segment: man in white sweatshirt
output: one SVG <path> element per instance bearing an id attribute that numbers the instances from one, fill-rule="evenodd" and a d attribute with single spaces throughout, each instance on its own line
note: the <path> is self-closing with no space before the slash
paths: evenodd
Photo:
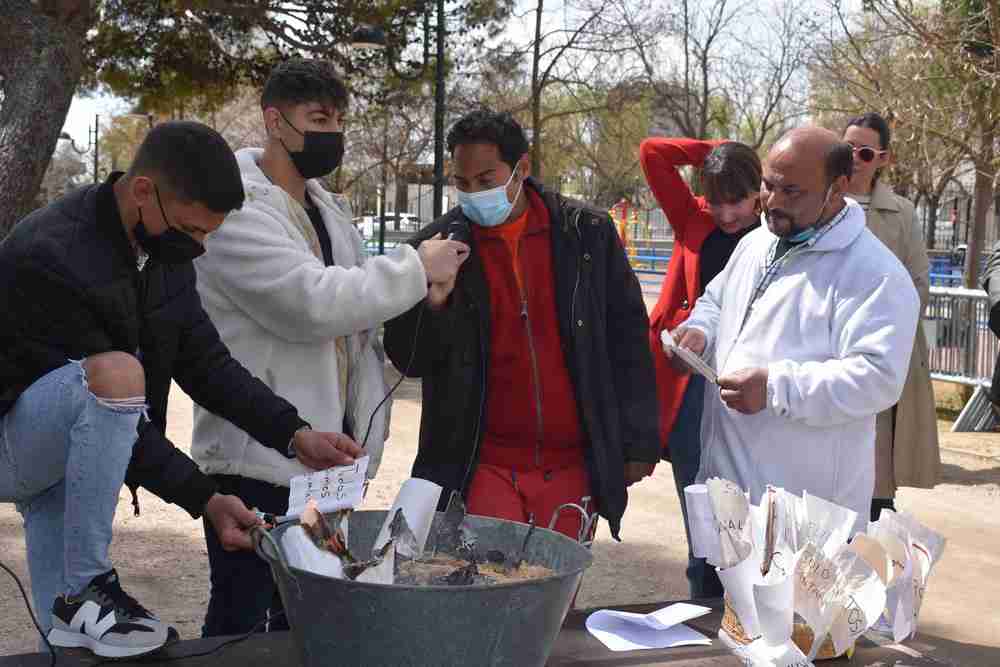
<path id="1" fill-rule="evenodd" d="M 719 373 L 718 387 L 707 386 L 702 427 L 703 452 L 699 479 L 720 475 L 748 488 L 756 504 L 769 483 L 797 494 L 805 491 L 857 511 L 856 529 L 862 529 L 868 518 L 874 482 L 875 415 L 897 402 L 904 384 L 919 314 L 919 299 L 909 275 L 892 253 L 867 228 L 861 206 L 843 197 L 852 169 L 852 149 L 834 134 L 819 128 L 802 128 L 786 134 L 770 152 L 764 165 L 761 196 L 766 225 L 742 239 L 723 271 L 708 286 L 685 325 L 675 333 L 679 344 L 703 356 Z"/>
<path id="2" fill-rule="evenodd" d="M 236 152 L 247 198 L 241 210 L 233 212 L 206 245 L 206 254 L 196 262 L 199 293 L 206 309 L 236 360 L 299 407 L 302 417 L 318 430 L 342 432 L 356 439 L 370 457 L 369 477 L 376 472 L 389 425 L 389 404 L 375 410 L 387 393 L 377 329 L 381 323 L 405 312 L 424 299 L 430 286 L 452 282 L 469 249 L 463 243 L 432 239 L 415 249 L 405 243 L 388 255 L 366 259 L 346 199 L 326 191 L 317 179 L 338 168 L 343 154 L 342 117 L 348 103 L 348 92 L 330 62 L 295 58 L 276 66 L 265 85 L 260 102 L 268 139 L 263 149 L 246 149 Z M 310 471 L 311 466 L 290 450 L 286 456 L 262 446 L 243 431 L 206 410 L 196 407 L 192 457 L 222 488 L 267 513 L 286 513 L 290 478 Z M 282 608 L 267 565 L 253 554 L 224 551 L 210 523 L 204 525 L 211 571 L 211 596 L 203 630 L 204 637 L 244 633 Z M 283 618 L 275 618 L 268 630 L 288 628 Z"/>

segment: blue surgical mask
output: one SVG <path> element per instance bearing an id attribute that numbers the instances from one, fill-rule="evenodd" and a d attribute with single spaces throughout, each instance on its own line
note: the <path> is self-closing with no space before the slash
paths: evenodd
<path id="1" fill-rule="evenodd" d="M 474 193 L 457 192 L 458 202 L 463 212 L 473 223 L 485 227 L 493 227 L 504 224 L 513 208 L 513 202 L 507 199 L 506 189 L 512 181 L 516 171 L 516 167 L 507 182 L 503 185 L 487 190 Z M 523 187 L 523 179 L 513 200 L 517 201 Z"/>
<path id="2" fill-rule="evenodd" d="M 823 212 L 828 204 L 832 188 L 832 186 L 827 190 L 823 205 L 819 216 L 813 225 L 787 238 L 787 241 L 793 243 L 801 243 L 807 241 L 815 235 L 819 228 L 819 224 L 822 218 Z"/>

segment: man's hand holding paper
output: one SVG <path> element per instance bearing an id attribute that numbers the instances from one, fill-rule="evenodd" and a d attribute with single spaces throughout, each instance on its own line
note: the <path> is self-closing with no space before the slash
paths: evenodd
<path id="1" fill-rule="evenodd" d="M 306 466 L 314 470 L 324 470 L 328 468 L 353 464 L 357 458 L 363 455 L 363 451 L 360 446 L 347 436 L 342 434 L 314 431 L 306 428 L 297 432 L 293 438 L 293 448 L 298 459 Z"/>
<path id="2" fill-rule="evenodd" d="M 707 342 L 704 333 L 697 329 L 681 327 L 672 332 L 664 329 L 661 335 L 662 347 L 667 358 L 678 371 L 685 374 L 693 372 L 703 375 L 711 382 L 715 383 L 717 379 L 716 373 L 701 357 L 705 350 Z"/>
<path id="3" fill-rule="evenodd" d="M 767 405 L 767 390 L 768 372 L 767 368 L 747 368 L 719 377 L 717 382 L 721 388 L 720 393 L 722 400 L 729 408 L 745 414 L 755 414 L 763 410 Z"/>

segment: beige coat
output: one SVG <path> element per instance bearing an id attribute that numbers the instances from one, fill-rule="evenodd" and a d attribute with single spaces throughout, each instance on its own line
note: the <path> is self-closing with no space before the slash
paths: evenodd
<path id="1" fill-rule="evenodd" d="M 927 345 L 922 326 L 918 326 L 907 379 L 899 403 L 893 408 L 878 414 L 876 434 L 876 469 L 875 498 L 892 498 L 898 486 L 932 488 L 938 480 L 940 460 L 935 401 L 929 373 Z M 914 207 L 909 201 L 894 194 L 888 185 L 879 181 L 874 188 L 867 216 L 868 228 L 898 257 L 910 274 L 919 293 L 922 311 L 926 306 L 929 298 L 929 262 L 921 228 L 914 218 Z"/>

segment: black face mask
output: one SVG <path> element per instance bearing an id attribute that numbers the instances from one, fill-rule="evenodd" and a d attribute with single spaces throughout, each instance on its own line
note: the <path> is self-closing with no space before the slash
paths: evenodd
<path id="1" fill-rule="evenodd" d="M 139 220 L 134 231 L 136 239 L 143 248 L 152 258 L 165 264 L 180 264 L 191 261 L 200 256 L 205 252 L 204 246 L 189 235 L 169 225 L 158 190 L 154 184 L 157 201 L 167 228 L 163 233 L 154 236 L 149 234 L 143 223 L 141 205 L 139 209 Z"/>
<path id="2" fill-rule="evenodd" d="M 318 178 L 331 173 L 341 164 L 344 152 L 344 142 L 343 133 L 334 131 L 326 132 L 307 131 L 303 133 L 297 128 L 279 111 L 287 124 L 304 138 L 304 142 L 302 151 L 290 151 L 279 136 L 278 138 L 288 154 L 297 170 L 304 179 Z"/>

